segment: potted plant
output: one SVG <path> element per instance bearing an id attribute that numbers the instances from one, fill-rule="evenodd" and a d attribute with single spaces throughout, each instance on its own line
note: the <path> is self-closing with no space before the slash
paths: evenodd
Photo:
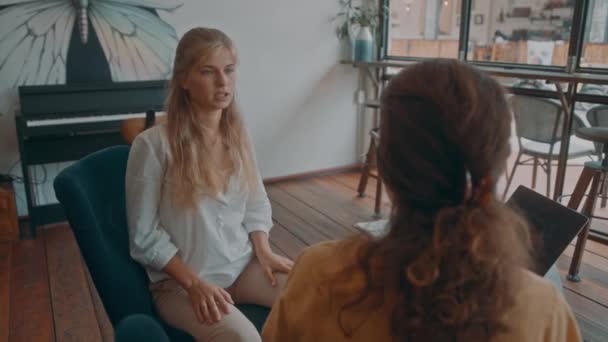
<path id="1" fill-rule="evenodd" d="M 344 42 L 343 48 L 349 51 L 350 58 L 359 61 L 371 61 L 373 57 L 374 43 L 374 38 L 377 34 L 382 12 L 387 13 L 387 6 L 381 11 L 375 2 L 367 2 L 357 5 L 353 4 L 353 0 L 339 0 L 341 7 L 341 12 L 336 15 L 335 19 L 341 21 L 336 28 L 336 34 L 339 39 Z"/>

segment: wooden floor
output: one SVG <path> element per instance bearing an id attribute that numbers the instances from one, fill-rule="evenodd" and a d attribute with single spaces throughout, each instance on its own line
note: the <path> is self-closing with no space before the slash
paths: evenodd
<path id="1" fill-rule="evenodd" d="M 36 240 L 22 241 L 15 243 L 0 243 L 0 341 L 112 341 L 112 329 L 82 261 L 76 243 L 68 226 L 64 224 L 41 229 Z M 312 179 L 274 184 L 267 187 L 272 204 L 275 226 L 271 234 L 272 245 L 280 253 L 293 258 L 306 246 L 325 240 L 346 237 L 357 232 L 352 226 L 355 222 L 370 220 L 374 201 L 373 194 L 374 180 L 370 181 L 368 197 L 358 198 L 355 191 L 359 174 L 347 173 L 338 175 L 319 177 Z M 580 324 L 584 336 L 587 341 L 608 341 L 608 247 L 589 242 L 582 269 L 582 282 L 575 284 L 565 281 L 565 297 L 572 307 Z M 558 265 L 563 276 L 569 264 L 573 249 L 571 245 L 560 259 Z M 387 212 L 389 204 L 385 202 L 383 211 Z"/>

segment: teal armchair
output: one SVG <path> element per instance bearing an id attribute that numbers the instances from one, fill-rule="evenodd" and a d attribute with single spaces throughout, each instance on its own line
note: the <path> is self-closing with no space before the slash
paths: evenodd
<path id="1" fill-rule="evenodd" d="M 125 145 L 112 147 L 93 153 L 63 170 L 54 180 L 54 189 L 73 231 L 82 254 L 111 322 L 115 326 L 126 317 L 137 314 L 147 315 L 161 323 L 171 341 L 193 341 L 191 337 L 185 333 L 168 326 L 161 322 L 155 311 L 148 287 L 149 280 L 142 266 L 130 257 L 128 232 L 125 211 L 125 176 L 129 147 Z M 269 312 L 269 308 L 253 305 L 236 305 L 260 331 Z"/>

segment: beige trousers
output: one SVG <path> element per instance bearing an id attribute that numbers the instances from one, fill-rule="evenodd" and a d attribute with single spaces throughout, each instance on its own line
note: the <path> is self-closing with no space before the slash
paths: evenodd
<path id="1" fill-rule="evenodd" d="M 190 299 L 186 291 L 173 279 L 168 279 L 149 285 L 156 308 L 160 316 L 165 322 L 174 327 L 187 332 L 194 337 L 196 341 L 213 342 L 228 342 L 261 341 L 261 337 L 252 323 L 235 307 L 230 304 L 230 314 L 224 316 L 220 322 L 211 325 L 207 325 L 199 322 L 193 310 Z M 274 288 L 264 273 L 258 259 L 254 258 L 237 279 L 227 290 L 236 304 L 254 304 L 271 307 L 277 297 L 287 278 L 286 274 L 275 274 L 278 283 Z"/>

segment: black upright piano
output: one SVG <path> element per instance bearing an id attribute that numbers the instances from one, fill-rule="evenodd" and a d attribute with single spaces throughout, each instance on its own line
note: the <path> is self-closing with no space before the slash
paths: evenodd
<path id="1" fill-rule="evenodd" d="M 35 196 L 31 167 L 36 165 L 77 160 L 91 153 L 110 146 L 124 144 L 120 134 L 120 126 L 123 120 L 138 117 L 146 117 L 148 122 L 159 111 L 163 110 L 167 81 L 146 81 L 72 85 L 20 86 L 19 94 L 21 108 L 15 117 L 18 141 L 32 238 L 37 226 L 51 223 L 65 221 L 65 216 L 59 203 L 47 204 L 39 204 Z"/>

